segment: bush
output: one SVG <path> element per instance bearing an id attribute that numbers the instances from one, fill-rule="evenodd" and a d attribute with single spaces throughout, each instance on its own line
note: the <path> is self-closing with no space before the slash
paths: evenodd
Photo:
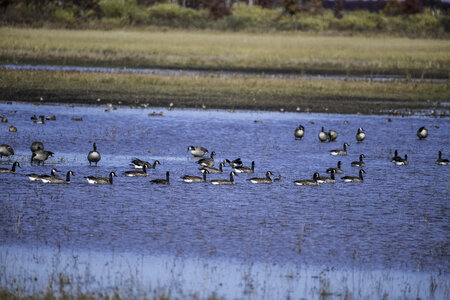
<path id="1" fill-rule="evenodd" d="M 65 9 L 58 7 L 53 11 L 53 17 L 56 22 L 64 25 L 65 26 L 73 26 L 77 21 L 77 19 L 73 10 L 71 9 Z"/>
<path id="2" fill-rule="evenodd" d="M 160 26 L 164 26 L 190 28 L 205 28 L 210 20 L 207 12 L 203 10 L 199 11 L 189 8 L 183 8 L 176 4 L 166 3 L 168 4 L 159 4 L 152 7 L 148 9 L 148 16 L 147 23 L 154 25 Z"/>
<path id="3" fill-rule="evenodd" d="M 217 26 L 222 29 L 238 31 L 239 30 L 246 30 L 250 29 L 259 30 L 267 30 L 274 27 L 274 20 L 278 17 L 279 13 L 277 10 L 267 9 L 262 8 L 259 6 L 249 6 L 245 4 L 241 4 L 237 3 L 239 4 L 233 5 L 232 14 L 221 19 L 217 21 Z"/>
<path id="4" fill-rule="evenodd" d="M 281 18 L 278 23 L 278 29 L 285 30 L 301 30 L 318 31 L 322 31 L 327 30 L 332 27 L 333 15 L 329 13 L 325 13 L 324 15 L 313 15 L 305 13 L 302 13 L 291 16 L 286 15 Z"/>

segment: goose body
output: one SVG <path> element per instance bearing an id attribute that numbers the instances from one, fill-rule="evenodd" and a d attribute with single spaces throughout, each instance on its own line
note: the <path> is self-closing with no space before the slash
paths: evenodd
<path id="1" fill-rule="evenodd" d="M 360 169 L 359 172 L 359 176 L 345 176 L 341 178 L 344 182 L 363 182 L 363 178 L 362 174 L 363 174 L 366 172 L 362 169 Z"/>
<path id="2" fill-rule="evenodd" d="M 399 151 L 395 150 L 394 155 L 391 159 L 391 162 L 396 163 L 397 161 L 401 161 L 402 159 L 399 155 L 398 157 L 398 152 Z"/>
<path id="3" fill-rule="evenodd" d="M 41 115 L 41 116 L 38 117 L 40 118 L 36 118 L 33 122 L 37 124 L 45 124 L 45 116 Z"/>
<path id="4" fill-rule="evenodd" d="M 357 142 L 361 142 L 365 139 L 366 135 L 364 131 L 363 132 L 363 128 L 358 128 L 358 130 L 356 134 L 356 138 Z"/>
<path id="5" fill-rule="evenodd" d="M 169 178 L 170 174 L 168 170 L 166 173 L 166 179 L 158 179 L 150 180 L 150 183 L 155 184 L 160 184 L 169 185 L 170 183 Z"/>
<path id="6" fill-rule="evenodd" d="M 49 157 L 53 156 L 54 153 L 50 151 L 42 150 L 37 150 L 32 153 L 31 162 L 32 164 L 35 160 L 40 166 L 40 164 L 45 162 Z"/>
<path id="7" fill-rule="evenodd" d="M 44 150 L 44 146 L 42 142 L 36 141 L 32 143 L 30 147 L 30 150 L 33 152 L 40 150 Z"/>
<path id="8" fill-rule="evenodd" d="M 363 154 L 362 153 L 359 157 L 359 161 L 355 161 L 351 162 L 351 166 L 356 167 L 364 167 L 365 165 L 365 161 L 364 163 L 363 158 L 366 156 Z"/>
<path id="9" fill-rule="evenodd" d="M 273 181 L 270 176 L 274 174 L 270 171 L 267 171 L 266 173 L 266 177 L 262 178 L 257 178 L 257 177 L 248 179 L 246 179 L 252 183 L 257 184 L 271 184 Z"/>
<path id="10" fill-rule="evenodd" d="M 182 178 L 184 182 L 191 183 L 202 182 L 206 182 L 206 174 L 209 172 L 203 169 L 200 171 L 204 174 L 203 175 L 202 177 L 196 176 L 185 175 L 180 178 Z"/>
<path id="11" fill-rule="evenodd" d="M 66 175 L 66 179 L 65 180 L 55 176 L 50 176 L 45 178 L 41 178 L 41 181 L 44 183 L 62 183 L 69 184 L 70 182 L 70 177 L 71 175 L 74 176 L 74 174 L 72 171 L 68 171 Z"/>
<path id="12" fill-rule="evenodd" d="M 331 173 L 330 177 L 322 176 L 318 176 L 317 178 L 317 182 L 320 183 L 335 183 L 335 171 L 331 171 Z"/>
<path id="13" fill-rule="evenodd" d="M 294 181 L 295 186 L 296 185 L 303 186 L 318 186 L 319 184 L 319 183 L 317 179 L 319 178 L 319 174 L 317 172 L 313 174 L 313 179 L 309 180 L 310 179 L 302 180 L 298 180 Z"/>
<path id="14" fill-rule="evenodd" d="M 42 177 L 43 178 L 53 177 L 57 175 L 54 173 L 58 172 L 58 170 L 54 168 L 52 168 L 51 173 L 50 175 L 44 174 L 29 174 L 25 175 L 29 178 L 30 181 L 42 181 Z"/>
<path id="15" fill-rule="evenodd" d="M 149 162 L 141 160 L 136 158 L 131 163 L 134 167 L 135 168 L 140 169 L 138 168 L 143 168 L 144 166 L 148 169 L 155 169 L 157 164 L 158 165 L 161 163 L 157 160 L 155 160 L 152 165 Z"/>
<path id="16" fill-rule="evenodd" d="M 407 158 L 407 154 L 405 154 L 405 157 L 403 159 L 401 158 L 395 161 L 395 164 L 398 165 L 408 165 L 409 163 Z"/>
<path id="17" fill-rule="evenodd" d="M 213 167 L 215 163 L 214 159 L 215 153 L 213 150 L 210 155 L 210 158 L 202 158 L 196 162 L 202 166 L 207 167 Z"/>
<path id="18" fill-rule="evenodd" d="M 1 144 L 0 147 L 0 158 L 3 158 L 3 156 L 8 157 L 12 155 L 14 155 L 14 151 L 12 147 L 9 145 L 5 144 Z"/>
<path id="19" fill-rule="evenodd" d="M 238 159 L 235 159 L 231 161 L 227 159 L 224 160 L 224 162 L 228 163 L 230 167 L 234 168 L 238 168 L 243 166 L 243 164 L 240 158 L 236 158 Z"/>
<path id="20" fill-rule="evenodd" d="M 447 165 L 449 164 L 449 160 L 448 159 L 444 159 L 442 158 L 442 154 L 440 150 L 438 153 L 438 159 L 436 160 L 436 164 L 441 165 Z"/>
<path id="21" fill-rule="evenodd" d="M 239 167 L 235 167 L 234 169 L 236 173 L 254 173 L 255 162 L 253 161 L 252 160 L 251 167 L 252 168 L 245 167 L 243 166 Z"/>
<path id="22" fill-rule="evenodd" d="M 273 182 L 277 182 L 281 181 L 282 177 L 280 173 L 278 176 L 278 177 L 273 179 Z"/>
<path id="23" fill-rule="evenodd" d="M 424 127 L 420 127 L 417 132 L 417 135 L 419 139 L 425 139 L 428 135 L 428 130 Z"/>
<path id="24" fill-rule="evenodd" d="M 147 169 L 146 165 L 143 165 L 142 170 L 125 171 L 124 174 L 129 177 L 145 177 L 149 174 L 147 174 Z"/>
<path id="25" fill-rule="evenodd" d="M 328 134 L 324 131 L 324 127 L 321 128 L 321 133 L 320 131 L 318 137 L 320 142 L 325 142 L 328 138 Z"/>
<path id="26" fill-rule="evenodd" d="M 347 155 L 347 146 L 350 146 L 346 143 L 343 144 L 343 149 L 340 149 L 330 150 L 330 154 L 333 155 Z"/>
<path id="27" fill-rule="evenodd" d="M 187 150 L 195 157 L 201 157 L 205 155 L 209 151 L 205 148 L 200 146 L 189 146 Z"/>
<path id="28" fill-rule="evenodd" d="M 95 166 L 97 166 L 97 163 L 101 160 L 101 156 L 99 152 L 97 150 L 96 143 L 93 143 L 93 151 L 90 151 L 87 158 L 89 162 L 90 166 L 91 166 L 92 163 L 95 163 Z"/>
<path id="29" fill-rule="evenodd" d="M 224 179 L 213 180 L 209 181 L 214 185 L 233 185 L 235 184 L 234 177 L 237 174 L 233 171 L 231 172 L 230 173 L 230 180 L 222 180 Z"/>
<path id="30" fill-rule="evenodd" d="M 221 162 L 218 169 L 213 167 L 203 167 L 199 170 L 205 170 L 209 172 L 207 173 L 215 173 L 213 174 L 223 173 L 223 168 L 224 164 L 225 163 Z"/>
<path id="31" fill-rule="evenodd" d="M 329 130 L 328 134 L 328 138 L 330 142 L 332 142 L 336 140 L 338 136 L 338 133 L 334 130 Z"/>
<path id="32" fill-rule="evenodd" d="M 113 177 L 117 177 L 118 176 L 114 173 L 116 172 L 110 172 L 109 177 L 97 177 L 91 176 L 85 177 L 87 180 L 89 184 L 113 184 Z"/>
<path id="33" fill-rule="evenodd" d="M 295 129 L 294 133 L 295 139 L 302 139 L 304 135 L 304 127 L 301 125 L 300 125 Z"/>
<path id="34" fill-rule="evenodd" d="M 11 169 L 5 168 L 0 168 L 0 173 L 15 173 L 17 165 L 19 167 L 20 167 L 20 163 L 16 161 L 16 162 L 13 163 Z"/>
<path id="35" fill-rule="evenodd" d="M 326 173 L 330 173 L 334 171 L 337 174 L 342 174 L 343 172 L 343 170 L 341 168 L 341 161 L 338 161 L 337 163 L 337 167 L 335 168 L 328 168 L 326 171 Z"/>

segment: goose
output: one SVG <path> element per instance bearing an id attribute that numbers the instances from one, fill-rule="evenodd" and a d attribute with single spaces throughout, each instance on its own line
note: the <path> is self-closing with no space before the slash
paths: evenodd
<path id="1" fill-rule="evenodd" d="M 267 171 L 266 173 L 266 177 L 262 178 L 256 178 L 258 177 L 247 179 L 247 180 L 255 184 L 259 183 L 264 184 L 271 184 L 273 182 L 270 176 L 274 174 L 270 171 Z"/>
<path id="2" fill-rule="evenodd" d="M 324 142 L 328 139 L 328 135 L 324 130 L 324 126 L 323 128 L 322 126 L 321 131 L 318 136 L 318 137 L 320 141 L 320 142 Z"/>
<path id="3" fill-rule="evenodd" d="M 360 169 L 359 172 L 359 176 L 345 176 L 340 178 L 345 182 L 363 182 L 363 178 L 362 174 L 365 174 L 365 171 L 362 169 Z"/>
<path id="4" fill-rule="evenodd" d="M 160 164 L 161 163 L 157 160 L 155 160 L 153 164 L 150 164 L 149 162 L 141 160 L 136 158 L 131 163 L 132 166 L 134 166 L 134 168 L 143 168 L 144 165 L 147 169 L 154 169 L 157 167 L 155 166 Z"/>
<path id="5" fill-rule="evenodd" d="M 202 182 L 206 182 L 206 175 L 208 172 L 207 170 L 203 169 L 201 171 L 203 175 L 203 177 L 195 176 L 185 175 L 180 178 L 183 179 L 184 182 L 191 183 Z"/>
<path id="6" fill-rule="evenodd" d="M 428 135 L 428 130 L 424 127 L 420 127 L 417 131 L 417 135 L 420 140 L 425 139 Z"/>
<path id="7" fill-rule="evenodd" d="M 447 165 L 449 164 L 449 160 L 448 159 L 444 159 L 442 158 L 442 154 L 440 150 L 438 153 L 438 159 L 436 160 L 436 164 L 441 165 Z"/>
<path id="8" fill-rule="evenodd" d="M 113 177 L 117 177 L 117 176 L 114 171 L 109 173 L 109 178 L 107 177 L 95 177 L 93 176 L 83 177 L 86 178 L 89 184 L 113 184 Z"/>
<path id="9" fill-rule="evenodd" d="M 31 163 L 32 165 L 33 161 L 37 161 L 38 165 L 39 165 L 44 162 L 50 157 L 53 156 L 54 153 L 50 151 L 42 150 L 38 150 L 34 152 L 33 151 L 31 159 Z"/>
<path id="10" fill-rule="evenodd" d="M 166 174 L 166 179 L 158 179 L 150 180 L 150 183 L 155 184 L 163 184 L 168 185 L 170 184 L 169 179 L 169 171 L 167 171 Z"/>
<path id="11" fill-rule="evenodd" d="M 251 167 L 252 168 L 245 167 L 243 166 L 239 167 L 235 167 L 234 169 L 236 173 L 254 173 L 255 162 L 253 161 L 252 160 Z"/>
<path id="12" fill-rule="evenodd" d="M 213 150 L 210 155 L 210 158 L 202 158 L 196 162 L 202 166 L 211 167 L 213 167 L 215 163 L 213 156 L 214 157 L 216 153 Z"/>
<path id="13" fill-rule="evenodd" d="M 230 171 L 230 180 L 225 180 L 221 179 L 217 180 L 211 180 L 210 182 L 215 185 L 235 185 L 234 176 L 237 175 L 233 170 L 231 173 Z"/>
<path id="14" fill-rule="evenodd" d="M 97 166 L 98 161 L 102 160 L 101 159 L 101 156 L 99 152 L 97 150 L 96 143 L 93 143 L 93 151 L 90 151 L 87 158 L 89 162 L 89 163 L 91 167 L 91 163 L 95 162 L 95 166 Z"/>
<path id="15" fill-rule="evenodd" d="M 9 145 L 5 144 L 1 144 L 0 147 L 0 158 L 4 158 L 2 157 L 4 156 L 9 158 L 9 156 L 14 155 L 14 151 L 12 147 Z"/>
<path id="16" fill-rule="evenodd" d="M 328 135 L 329 142 L 332 142 L 336 140 L 338 136 L 338 133 L 334 130 L 329 130 Z"/>
<path id="17" fill-rule="evenodd" d="M 394 156 L 391 158 L 391 162 L 396 163 L 396 162 L 401 160 L 403 159 L 399 156 L 398 155 L 398 151 L 396 150 L 394 152 Z"/>
<path id="18" fill-rule="evenodd" d="M 38 150 L 44 150 L 44 146 L 42 142 L 36 141 L 35 141 L 31 144 L 30 149 L 33 153 L 34 152 Z"/>
<path id="19" fill-rule="evenodd" d="M 408 165 L 409 163 L 407 159 L 407 154 L 405 154 L 405 157 L 403 159 L 401 158 L 395 161 L 395 164 L 398 165 Z"/>
<path id="20" fill-rule="evenodd" d="M 228 163 L 232 168 L 241 167 L 243 166 L 243 164 L 240 158 L 238 158 L 236 159 L 231 161 L 227 159 L 224 160 L 224 162 Z"/>
<path id="21" fill-rule="evenodd" d="M 280 173 L 278 176 L 278 177 L 273 179 L 274 182 L 278 182 L 281 181 L 282 177 Z"/>
<path id="22" fill-rule="evenodd" d="M 66 179 L 64 180 L 60 178 L 55 176 L 51 176 L 47 178 L 43 178 L 40 180 L 44 183 L 62 183 L 69 184 L 70 182 L 70 177 L 71 175 L 74 176 L 74 174 L 72 171 L 68 171 L 66 175 Z"/>
<path id="23" fill-rule="evenodd" d="M 329 151 L 331 155 L 347 155 L 347 146 L 350 146 L 346 143 L 343 144 L 343 149 L 339 149 L 331 150 Z"/>
<path id="24" fill-rule="evenodd" d="M 364 163 L 363 158 L 366 156 L 363 154 L 362 153 L 359 157 L 359 161 L 355 161 L 351 162 L 351 166 L 356 167 L 364 167 L 365 165 L 365 161 Z"/>
<path id="25" fill-rule="evenodd" d="M 145 177 L 149 174 L 147 174 L 147 169 L 146 165 L 143 165 L 142 170 L 125 171 L 124 174 L 129 177 Z"/>
<path id="26" fill-rule="evenodd" d="M 322 176 L 318 176 L 317 178 L 317 182 L 320 183 L 335 183 L 335 172 L 336 171 L 332 170 L 330 176 L 331 177 Z"/>
<path id="27" fill-rule="evenodd" d="M 57 169 L 53 168 L 52 167 L 51 174 L 52 175 L 43 174 L 39 175 L 39 174 L 29 174 L 25 175 L 31 180 L 29 181 L 41 181 L 42 179 L 43 178 L 54 177 L 56 172 L 60 172 Z"/>
<path id="28" fill-rule="evenodd" d="M 16 161 L 16 162 L 13 163 L 11 169 L 5 168 L 0 168 L 0 173 L 15 173 L 17 165 L 19 167 L 20 167 L 20 163 Z"/>
<path id="29" fill-rule="evenodd" d="M 200 168 L 200 170 L 204 170 L 208 171 L 208 173 L 212 174 L 212 173 L 216 174 L 221 173 L 223 173 L 223 170 L 224 162 L 221 162 L 218 169 L 213 167 L 204 167 Z"/>
<path id="30" fill-rule="evenodd" d="M 358 128 L 356 135 L 356 139 L 359 144 L 361 142 L 365 139 L 366 135 L 364 131 L 363 133 L 363 128 Z"/>
<path id="31" fill-rule="evenodd" d="M 297 139 L 302 139 L 304 135 L 304 127 L 301 125 L 299 125 L 295 130 L 294 135 L 296 140 Z"/>
<path id="32" fill-rule="evenodd" d="M 304 180 L 298 180 L 294 181 L 295 186 L 296 185 L 305 186 L 318 186 L 319 184 L 317 180 L 319 177 L 319 172 L 318 174 L 317 172 L 313 174 L 313 179 L 311 180 L 308 179 Z"/>
<path id="33" fill-rule="evenodd" d="M 191 154 L 195 157 L 201 157 L 205 155 L 209 151 L 205 148 L 200 146 L 189 146 L 187 150 L 191 152 Z"/>
<path id="34" fill-rule="evenodd" d="M 45 124 L 45 116 L 41 115 L 40 114 L 39 119 L 35 119 L 33 122 L 37 124 Z"/>
<path id="35" fill-rule="evenodd" d="M 343 172 L 341 168 L 341 161 L 338 161 L 337 163 L 337 167 L 335 168 L 328 168 L 326 171 L 326 173 L 331 173 L 333 171 L 337 174 L 342 174 Z"/>
<path id="36" fill-rule="evenodd" d="M 38 116 L 34 115 L 31 117 L 29 118 L 34 121 L 39 119 L 36 117 Z"/>

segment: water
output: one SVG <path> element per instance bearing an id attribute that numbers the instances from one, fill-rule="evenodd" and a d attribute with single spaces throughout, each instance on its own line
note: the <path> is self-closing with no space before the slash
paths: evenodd
<path id="1" fill-rule="evenodd" d="M 404 118 L 391 116 L 392 122 L 387 122 L 385 116 L 368 116 L 261 112 L 241 112 L 120 108 L 105 113 L 106 106 L 93 107 L 58 105 L 0 104 L 0 114 L 8 116 L 9 122 L 1 125 L 0 143 L 10 144 L 17 154 L 9 162 L 3 161 L 1 167 L 7 167 L 16 159 L 22 166 L 15 175 L 0 173 L 0 189 L 3 195 L 0 201 L 0 261 L 1 287 L 12 287 L 19 281 L 24 290 L 35 292 L 44 291 L 50 279 L 63 273 L 83 286 L 84 291 L 96 290 L 113 291 L 112 285 L 128 291 L 132 296 L 165 293 L 176 296 L 199 293 L 203 298 L 215 293 L 228 298 L 253 298 L 318 297 L 328 293 L 337 296 L 380 298 L 386 294 L 394 297 L 449 298 L 449 167 L 434 164 L 439 150 L 449 157 L 450 119 L 413 116 Z M 201 145 L 217 153 L 216 160 L 241 158 L 247 167 L 255 160 L 255 174 L 238 174 L 235 186 L 216 186 L 209 184 L 186 184 L 179 177 L 183 175 L 199 175 L 198 166 L 187 150 L 189 145 Z M 335 166 L 340 159 L 345 174 L 337 176 L 339 182 L 312 187 L 294 186 L 293 180 L 311 178 L 316 171 L 325 176 L 325 169 Z M 64 174 L 71 169 L 75 174 L 70 185 L 53 185 L 30 182 L 24 173 L 48 173 L 54 165 Z M 153 162 L 156 158 L 162 163 L 145 178 L 124 177 L 123 172 L 131 169 L 129 162 L 136 157 Z M 56 153 L 44 166 L 31 166 L 29 146 L 36 140 L 43 142 L 46 149 Z M 359 169 L 349 166 L 362 152 L 366 155 L 364 183 L 343 183 L 338 178 L 345 175 L 356 176 Z M 106 176 L 112 170 L 119 175 L 111 186 L 89 185 L 83 176 Z M 244 179 L 263 176 L 269 170 L 283 179 L 270 185 L 254 185 Z M 319 143 L 317 135 L 322 126 L 339 132 L 337 142 Z M 98 167 L 90 167 L 86 157 L 95 141 L 102 157 Z M 395 166 L 389 160 L 396 148 L 402 156 L 408 154 L 410 166 Z M 166 170 L 171 172 L 171 186 L 149 185 L 149 179 L 164 178 Z M 348 156 L 333 157 L 327 151 L 341 147 L 344 142 L 350 143 Z M 48 121 L 43 125 L 33 123 L 29 118 L 33 115 L 56 115 L 56 121 Z M 300 124 L 305 125 L 306 135 L 302 141 L 294 140 L 294 128 Z M 421 125 L 430 129 L 427 140 L 417 140 L 416 131 Z M 363 143 L 356 143 L 355 136 L 358 127 L 363 127 L 368 136 Z M 228 178 L 231 169 L 226 167 L 223 174 L 210 174 L 207 179 Z M 97 285 L 88 287 L 80 281 L 87 273 Z M 163 111 L 164 116 L 148 117 L 152 111 Z M 7 132 L 10 124 L 19 128 L 15 134 Z M 70 120 L 82 116 L 82 123 Z"/>

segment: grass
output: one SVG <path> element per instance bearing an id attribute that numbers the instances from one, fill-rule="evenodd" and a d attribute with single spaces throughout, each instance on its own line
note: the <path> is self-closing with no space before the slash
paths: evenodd
<path id="1" fill-rule="evenodd" d="M 0 63 L 27 64 L 41 64 L 105 66 L 144 68 L 159 67 L 181 69 L 213 69 L 228 70 L 330 74 L 396 74 L 405 76 L 449 78 L 450 64 L 450 40 L 415 39 L 381 36 L 364 37 L 360 36 L 336 36 L 314 35 L 296 32 L 274 33 L 241 33 L 198 31 L 183 31 L 171 30 L 167 31 L 121 30 L 106 31 L 88 30 L 59 30 L 0 27 Z"/>

